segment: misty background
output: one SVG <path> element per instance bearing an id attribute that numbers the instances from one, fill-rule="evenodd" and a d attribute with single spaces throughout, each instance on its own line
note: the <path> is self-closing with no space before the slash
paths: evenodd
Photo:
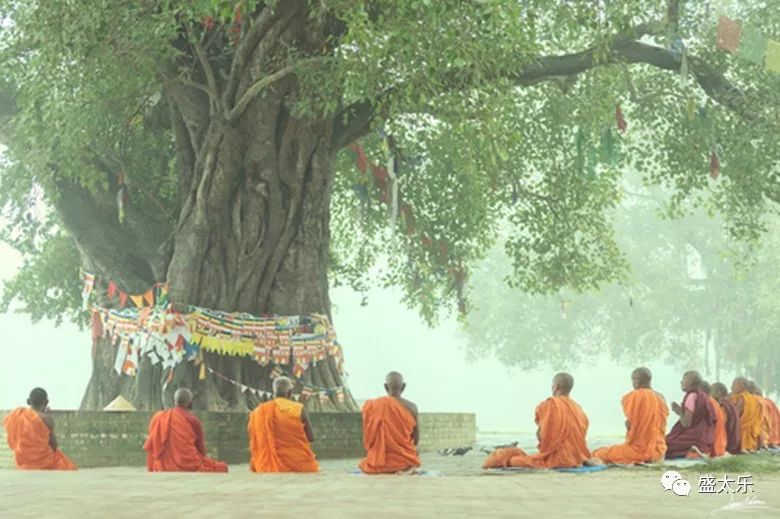
<path id="1" fill-rule="evenodd" d="M 509 369 L 494 358 L 468 360 L 465 335 L 454 318 L 444 320 L 434 329 L 428 328 L 417 314 L 400 304 L 401 292 L 376 288 L 365 294 L 367 305 L 362 306 L 364 295 L 347 288 L 334 288 L 331 293 L 336 331 L 345 351 L 346 369 L 350 375 L 347 382 L 355 398 L 361 400 L 381 395 L 384 376 L 390 370 L 402 371 L 407 380 L 407 395 L 424 412 L 475 412 L 480 431 L 535 431 L 533 416 L 535 406 L 549 395 L 553 368 L 540 368 L 527 372 Z M 58 409 L 77 409 L 91 373 L 90 332 L 69 323 L 56 327 L 51 321 L 32 324 L 26 314 L 0 314 L 0 327 L 3 331 L 3 361 L 0 365 L 0 410 L 24 405 L 29 389 L 42 385 L 49 391 L 52 407 Z M 603 357 L 584 362 L 571 370 L 575 378 L 573 396 L 589 415 L 591 436 L 624 434 L 624 420 L 619 398 L 630 389 L 630 372 L 636 365 L 617 363 Z M 659 361 L 647 364 L 654 373 L 654 387 L 670 400 L 679 400 L 681 393 L 679 385 L 682 369 Z M 21 256 L 7 246 L 0 244 L 0 282 L 9 279 L 21 266 Z"/>

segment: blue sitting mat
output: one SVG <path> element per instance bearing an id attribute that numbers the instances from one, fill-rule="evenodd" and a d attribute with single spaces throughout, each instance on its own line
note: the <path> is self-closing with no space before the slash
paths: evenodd
<path id="1" fill-rule="evenodd" d="M 603 465 L 598 465 L 594 466 L 584 466 L 572 468 L 541 469 L 535 469 L 523 467 L 515 467 L 501 468 L 487 469 L 488 472 L 500 473 L 503 472 L 536 472 L 553 470 L 557 472 L 574 473 L 589 473 L 607 470 L 611 466 Z"/>
<path id="2" fill-rule="evenodd" d="M 553 470 L 558 472 L 577 473 L 585 473 L 598 472 L 606 470 L 610 467 L 606 465 L 595 465 L 593 466 L 584 466 L 572 468 L 558 468 Z"/>
<path id="3" fill-rule="evenodd" d="M 432 470 L 418 470 L 413 473 L 409 474 L 403 474 L 406 476 L 437 477 L 441 477 L 445 476 L 441 472 Z M 354 470 L 348 471 L 349 474 L 357 476 L 372 476 L 381 475 L 394 476 L 399 474 L 366 474 L 358 469 Z"/>

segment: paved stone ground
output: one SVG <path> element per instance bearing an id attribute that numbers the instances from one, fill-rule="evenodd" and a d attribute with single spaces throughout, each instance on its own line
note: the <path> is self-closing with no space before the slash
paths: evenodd
<path id="1" fill-rule="evenodd" d="M 446 477 L 355 476 L 348 473 L 356 464 L 356 460 L 327 460 L 322 463 L 323 473 L 307 475 L 258 475 L 250 473 L 246 465 L 231 466 L 228 475 L 171 473 L 150 475 L 139 468 L 109 468 L 80 470 L 76 473 L 0 471 L 0 517 L 131 518 L 182 517 L 226 518 L 239 517 L 315 518 L 452 517 L 552 517 L 627 518 L 780 517 L 780 474 L 754 477 L 755 495 L 765 506 L 744 507 L 744 495 L 697 494 L 698 474 L 693 470 L 681 471 L 692 483 L 694 490 L 689 497 L 678 497 L 661 489 L 660 469 L 611 470 L 584 475 L 549 472 L 533 473 L 487 474 L 479 470 L 482 454 L 455 458 L 427 455 L 422 458 L 426 467 L 444 472 Z"/>

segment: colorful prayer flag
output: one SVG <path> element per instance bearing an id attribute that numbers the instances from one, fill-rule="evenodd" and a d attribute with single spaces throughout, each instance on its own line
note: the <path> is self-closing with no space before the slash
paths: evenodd
<path id="1" fill-rule="evenodd" d="M 130 299 L 132 300 L 136 307 L 140 308 L 143 307 L 143 295 L 130 295 Z"/>
<path id="2" fill-rule="evenodd" d="M 119 295 L 119 299 L 120 307 L 124 308 L 126 306 L 128 294 L 120 290 Z"/>
<path id="3" fill-rule="evenodd" d="M 115 295 L 117 290 L 117 286 L 116 285 L 113 281 L 109 281 L 108 283 L 107 292 L 107 296 L 110 301 Z"/>
<path id="4" fill-rule="evenodd" d="M 773 40 L 769 40 L 768 43 L 766 53 L 766 65 L 767 69 L 773 72 L 780 73 L 780 42 Z"/>
<path id="5" fill-rule="evenodd" d="M 616 105 L 615 115 L 616 119 L 616 123 L 618 130 L 622 133 L 626 132 L 627 127 L 627 123 L 623 115 L 620 105 Z"/>
<path id="6" fill-rule="evenodd" d="M 717 31 L 717 48 L 723 50 L 733 53 L 736 53 L 740 42 L 741 28 L 740 24 L 724 16 L 720 16 Z"/>
<path id="7" fill-rule="evenodd" d="M 153 289 L 149 289 L 144 293 L 143 298 L 146 303 L 150 306 L 153 306 L 155 297 L 154 296 L 154 291 Z"/>
<path id="8" fill-rule="evenodd" d="M 737 56 L 742 59 L 761 65 L 763 64 L 766 53 L 769 39 L 760 32 L 750 28 L 743 28 L 737 52 Z"/>

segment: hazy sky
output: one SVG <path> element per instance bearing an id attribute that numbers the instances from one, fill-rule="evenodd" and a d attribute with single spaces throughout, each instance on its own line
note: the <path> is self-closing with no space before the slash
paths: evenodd
<path id="1" fill-rule="evenodd" d="M 402 371 L 407 380 L 407 396 L 418 404 L 422 411 L 453 411 L 476 412 L 479 427 L 484 430 L 534 431 L 533 412 L 536 405 L 549 395 L 552 371 L 547 369 L 531 372 L 512 372 L 493 359 L 468 364 L 456 322 L 450 319 L 435 329 L 429 329 L 416 314 L 399 304 L 400 294 L 391 290 L 376 290 L 368 294 L 368 306 L 360 307 L 362 295 L 345 288 L 332 290 L 335 327 L 345 352 L 346 368 L 350 375 L 348 384 L 356 398 L 363 399 L 381 395 L 384 375 L 390 370 Z M 37 384 L 48 389 L 53 408 L 70 409 L 78 407 L 91 370 L 89 332 L 68 324 L 57 327 L 46 321 L 33 326 L 25 314 L 0 314 L 0 327 L 4 332 L 0 370 L 0 410 L 23 405 L 29 390 Z M 591 365 L 582 365 L 572 370 L 575 379 L 574 398 L 578 400 L 590 418 L 592 435 L 622 434 L 624 421 L 619 399 L 630 387 L 630 372 L 635 366 L 623 366 L 601 359 Z M 679 384 L 681 369 L 657 363 L 648 365 L 653 370 L 655 387 L 670 400 L 678 400 L 681 395 Z M 20 256 L 4 245 L 0 245 L 0 279 L 7 279 L 20 267 Z"/>

